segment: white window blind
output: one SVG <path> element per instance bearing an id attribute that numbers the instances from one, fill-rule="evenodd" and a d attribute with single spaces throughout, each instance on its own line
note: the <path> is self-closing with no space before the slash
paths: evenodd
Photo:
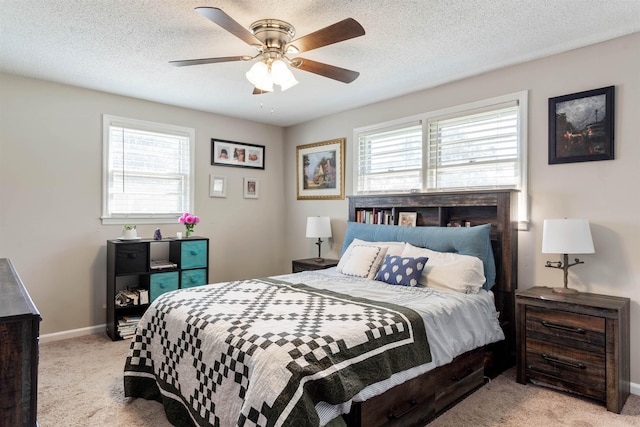
<path id="1" fill-rule="evenodd" d="M 390 122 L 354 129 L 354 140 L 359 142 L 354 147 L 354 190 L 356 194 L 374 193 L 405 192 L 416 189 L 422 192 L 478 190 L 500 188 L 513 188 L 519 190 L 519 213 L 520 229 L 527 229 L 528 218 L 527 189 L 527 141 L 528 93 L 523 91 L 416 115 Z"/>
<path id="2" fill-rule="evenodd" d="M 175 221 L 184 211 L 192 211 L 193 177 L 193 145 L 194 133 L 192 129 L 109 116 L 105 116 L 104 121 L 105 132 L 104 169 L 103 221 L 116 220 L 112 222 L 134 222 L 143 223 Z"/>
<path id="3" fill-rule="evenodd" d="M 413 189 L 420 189 L 422 185 L 422 126 L 420 122 L 413 122 L 385 129 L 379 129 L 374 132 L 360 134 L 358 140 L 358 174 L 357 189 L 358 193 L 375 192 L 386 192 L 407 191 Z"/>
<path id="4" fill-rule="evenodd" d="M 519 188 L 520 181 L 518 132 L 519 110 L 517 105 L 493 107 L 486 111 L 440 120 L 430 120 L 428 124 L 427 153 L 427 190 L 454 190 L 470 188 Z"/>

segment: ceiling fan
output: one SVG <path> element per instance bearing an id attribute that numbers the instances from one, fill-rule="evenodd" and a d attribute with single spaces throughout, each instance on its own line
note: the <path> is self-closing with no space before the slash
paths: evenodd
<path id="1" fill-rule="evenodd" d="M 288 66 L 349 84 L 359 76 L 358 72 L 298 57 L 291 59 L 287 55 L 293 55 L 364 35 L 366 30 L 355 20 L 348 18 L 294 40 L 295 30 L 291 24 L 277 19 L 264 19 L 254 22 L 247 30 L 219 8 L 211 7 L 196 7 L 195 11 L 258 50 L 258 54 L 254 56 L 237 56 L 169 61 L 173 66 L 187 66 L 225 62 L 258 60 L 246 74 L 247 79 L 255 86 L 253 94 L 259 94 L 273 91 L 273 84 L 279 85 L 283 91 L 298 83 Z"/>

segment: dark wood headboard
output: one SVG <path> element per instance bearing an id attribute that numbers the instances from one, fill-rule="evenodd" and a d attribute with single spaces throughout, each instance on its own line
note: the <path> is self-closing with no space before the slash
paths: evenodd
<path id="1" fill-rule="evenodd" d="M 496 282 L 493 288 L 497 309 L 500 313 L 500 321 L 506 336 L 504 351 L 499 352 L 507 359 L 499 361 L 500 365 L 511 366 L 515 361 L 515 311 L 514 295 L 517 288 L 517 254 L 518 250 L 517 217 L 517 190 L 494 190 L 488 191 L 433 193 L 384 194 L 357 196 L 349 196 L 349 221 L 355 221 L 366 217 L 379 219 L 386 218 L 397 225 L 400 212 L 417 212 L 416 226 L 463 226 L 468 222 L 471 226 L 483 224 L 491 224 L 491 237 L 496 263 Z"/>

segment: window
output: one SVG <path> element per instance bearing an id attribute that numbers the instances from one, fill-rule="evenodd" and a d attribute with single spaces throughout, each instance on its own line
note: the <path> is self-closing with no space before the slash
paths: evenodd
<path id="1" fill-rule="evenodd" d="M 354 138 L 357 143 L 354 170 L 355 193 L 359 194 L 372 193 L 419 191 L 423 192 L 515 188 L 520 190 L 520 219 L 525 222 L 527 217 L 526 194 L 526 150 L 527 91 L 419 115 L 405 119 L 354 130 Z"/>
<path id="2" fill-rule="evenodd" d="M 519 188 L 518 111 L 518 106 L 497 106 L 489 110 L 479 113 L 458 115 L 447 119 L 435 119 L 429 120 L 427 140 L 427 190 L 458 190 L 472 188 Z"/>
<path id="3" fill-rule="evenodd" d="M 395 192 L 421 188 L 422 176 L 422 125 L 419 121 L 375 130 L 369 133 L 363 132 L 358 139 L 358 192 Z"/>
<path id="4" fill-rule="evenodd" d="M 144 223 L 173 223 L 186 211 L 193 212 L 193 164 L 195 133 L 194 129 L 118 117 L 107 115 L 103 115 L 103 224 Z"/>

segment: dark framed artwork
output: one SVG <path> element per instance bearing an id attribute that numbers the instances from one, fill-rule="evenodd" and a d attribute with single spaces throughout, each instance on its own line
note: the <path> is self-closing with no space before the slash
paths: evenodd
<path id="1" fill-rule="evenodd" d="M 218 139 L 211 139 L 212 144 L 211 155 L 211 164 L 215 166 L 225 166 L 240 167 L 260 169 L 265 169 L 265 147 L 261 145 L 243 143 Z"/>
<path id="2" fill-rule="evenodd" d="M 297 146 L 297 200 L 312 199 L 344 199 L 344 154 L 345 138 Z"/>
<path id="3" fill-rule="evenodd" d="M 549 99 L 549 164 L 555 164 L 614 159 L 614 92 L 615 86 L 601 88 L 552 98 Z"/>

